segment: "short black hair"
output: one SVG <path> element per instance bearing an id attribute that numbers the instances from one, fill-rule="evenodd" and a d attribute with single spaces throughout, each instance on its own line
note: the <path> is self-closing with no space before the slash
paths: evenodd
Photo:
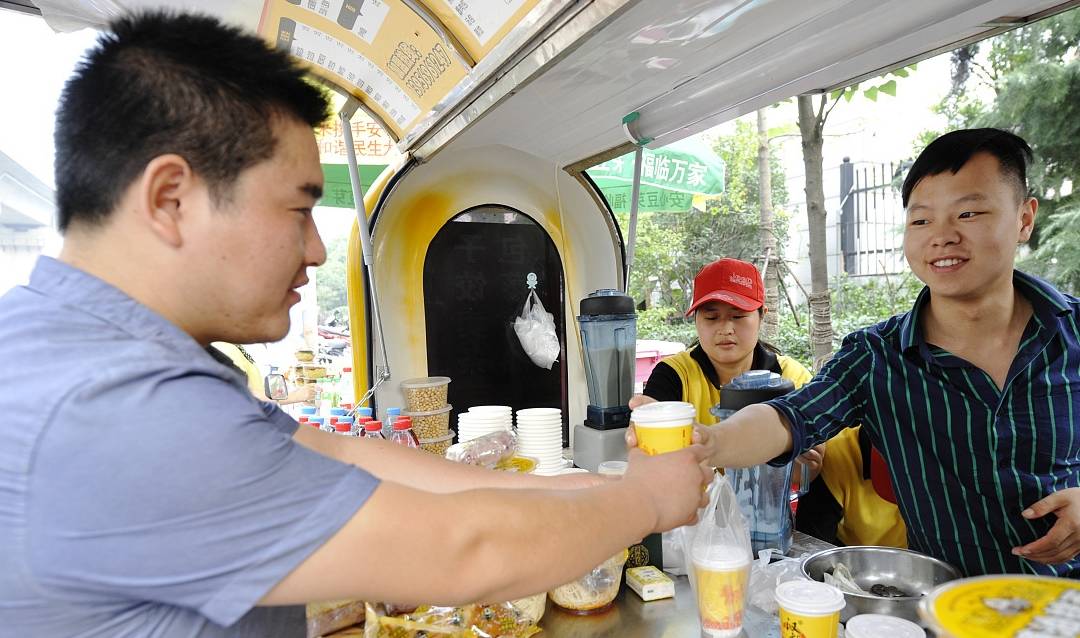
<path id="1" fill-rule="evenodd" d="M 1014 179 L 1020 199 L 1028 196 L 1026 170 L 1033 157 L 1032 150 L 1024 139 L 1008 131 L 992 128 L 976 128 L 959 130 L 944 134 L 928 144 L 911 167 L 902 185 L 902 204 L 906 209 L 913 189 L 923 178 L 949 171 L 955 174 L 977 153 L 989 153 L 998 159 L 1004 177 Z"/>
<path id="2" fill-rule="evenodd" d="M 99 226 L 116 206 L 123 192 L 153 158 L 170 153 L 181 155 L 207 184 L 215 201 L 227 198 L 239 173 L 273 155 L 276 140 L 273 131 L 274 118 L 291 118 L 315 127 L 327 120 L 330 104 L 323 90 L 305 79 L 303 70 L 285 51 L 275 50 L 258 37 L 207 16 L 161 11 L 129 14 L 114 20 L 79 64 L 63 90 L 57 112 L 55 135 L 55 171 L 59 226 L 62 233 L 74 221 Z"/>

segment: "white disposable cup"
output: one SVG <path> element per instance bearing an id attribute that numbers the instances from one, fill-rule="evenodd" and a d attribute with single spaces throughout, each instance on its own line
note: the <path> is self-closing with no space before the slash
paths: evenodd
<path id="1" fill-rule="evenodd" d="M 751 565 L 751 555 L 742 547 L 710 546 L 705 548 L 696 547 L 691 550 L 691 565 L 694 572 L 697 599 L 702 632 L 714 638 L 730 638 L 741 635 L 743 622 L 745 618 L 745 603 Z"/>
<path id="2" fill-rule="evenodd" d="M 849 619 L 845 625 L 845 634 L 847 638 L 926 638 L 926 632 L 917 624 L 905 619 L 879 614 L 860 614 Z"/>
<path id="3" fill-rule="evenodd" d="M 597 473 L 602 476 L 609 477 L 620 477 L 625 474 L 628 466 L 628 461 L 605 461 L 598 464 Z"/>
<path id="4" fill-rule="evenodd" d="M 512 413 L 512 406 L 490 405 L 482 405 L 480 406 L 473 406 L 468 409 L 468 412 L 474 414 L 487 414 L 508 415 Z"/>
<path id="5" fill-rule="evenodd" d="M 649 454 L 658 454 L 675 451 L 691 445 L 692 431 L 696 410 L 692 404 L 686 402 L 670 401 L 663 401 L 646 404 L 633 410 L 630 416 L 630 420 L 635 429 L 639 449 Z"/>
<path id="6" fill-rule="evenodd" d="M 833 637 L 837 635 L 840 612 L 847 604 L 842 592 L 837 588 L 822 582 L 799 579 L 785 582 L 777 585 L 774 596 L 780 608 L 781 629 L 786 624 L 792 625 L 799 624 L 808 638 Z"/>
<path id="7" fill-rule="evenodd" d="M 545 416 L 550 416 L 552 415 L 561 416 L 561 408 L 527 408 L 518 410 L 516 414 L 518 417 Z"/>

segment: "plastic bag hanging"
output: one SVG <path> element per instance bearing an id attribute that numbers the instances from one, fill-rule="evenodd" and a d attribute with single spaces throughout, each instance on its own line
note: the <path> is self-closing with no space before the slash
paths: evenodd
<path id="1" fill-rule="evenodd" d="M 535 275 L 531 273 L 528 280 L 531 289 L 520 314 L 514 321 L 514 330 L 525 352 L 537 366 L 550 370 L 557 359 L 561 350 L 553 315 L 546 311 L 534 288 L 536 283 Z"/>
<path id="2" fill-rule="evenodd" d="M 709 503 L 699 517 L 699 522 L 693 526 L 682 528 L 684 555 L 692 589 L 695 593 L 702 627 L 715 636 L 738 636 L 742 627 L 751 567 L 752 555 L 748 529 L 740 511 L 735 493 L 724 476 L 717 474 L 709 488 Z"/>

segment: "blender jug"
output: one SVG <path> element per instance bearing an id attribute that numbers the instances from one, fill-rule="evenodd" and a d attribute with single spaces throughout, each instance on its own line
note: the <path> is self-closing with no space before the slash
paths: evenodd
<path id="1" fill-rule="evenodd" d="M 624 427 L 629 423 L 629 401 L 633 393 L 634 371 L 636 352 L 636 315 L 632 298 L 613 289 L 601 289 L 589 294 L 580 304 L 581 314 L 578 318 L 582 342 L 589 401 L 587 408 L 586 425 L 603 430 Z"/>
<path id="2" fill-rule="evenodd" d="M 790 549 L 792 538 L 791 485 L 793 461 L 781 467 L 764 464 L 743 468 L 726 468 L 725 472 L 736 494 L 740 509 L 748 524 L 754 554 L 764 548 L 775 548 L 783 554 Z M 710 412 L 722 420 L 745 406 L 763 402 L 794 390 L 793 383 L 768 370 L 754 370 L 743 374 L 721 388 L 721 400 Z M 803 465 L 799 483 L 800 495 L 808 488 L 808 468 Z"/>

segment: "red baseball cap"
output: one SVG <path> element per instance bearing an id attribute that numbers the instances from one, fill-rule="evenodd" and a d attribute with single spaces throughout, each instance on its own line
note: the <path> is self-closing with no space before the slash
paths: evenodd
<path id="1" fill-rule="evenodd" d="M 743 311 L 752 311 L 764 306 L 764 285 L 759 271 L 753 264 L 732 258 L 722 258 L 703 267 L 695 277 L 693 288 L 693 301 L 685 316 L 690 316 L 700 305 L 713 301 L 727 303 Z"/>

